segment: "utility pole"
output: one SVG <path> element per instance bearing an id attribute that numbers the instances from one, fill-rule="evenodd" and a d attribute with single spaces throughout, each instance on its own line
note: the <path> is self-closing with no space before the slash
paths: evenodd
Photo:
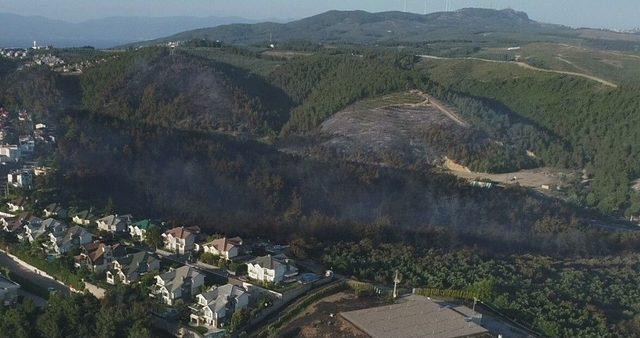
<path id="1" fill-rule="evenodd" d="M 396 270 L 395 273 L 394 283 L 393 296 L 394 299 L 397 298 L 397 285 L 401 282 L 401 278 L 400 278 L 398 270 Z"/>

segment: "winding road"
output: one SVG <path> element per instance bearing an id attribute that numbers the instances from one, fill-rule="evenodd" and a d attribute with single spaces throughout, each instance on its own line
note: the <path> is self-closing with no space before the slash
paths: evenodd
<path id="1" fill-rule="evenodd" d="M 547 69 L 536 67 L 523 62 L 511 61 L 503 61 L 479 58 L 475 57 L 471 57 L 453 58 L 443 57 L 428 55 L 418 55 L 418 57 L 429 59 L 442 60 L 473 60 L 477 61 L 494 63 L 505 64 L 510 64 L 519 66 L 526 69 L 542 72 L 549 73 L 553 73 L 580 77 L 595 81 L 606 86 L 614 88 L 618 88 L 618 85 L 604 79 L 594 76 L 582 73 L 573 72 Z"/>

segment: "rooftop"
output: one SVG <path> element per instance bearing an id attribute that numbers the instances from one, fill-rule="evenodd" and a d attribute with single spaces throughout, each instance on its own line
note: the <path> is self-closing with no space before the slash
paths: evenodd
<path id="1" fill-rule="evenodd" d="M 154 225 L 153 224 L 150 219 L 145 219 L 132 224 L 133 227 L 137 227 L 140 229 L 147 229 Z"/>
<path id="2" fill-rule="evenodd" d="M 176 227 L 166 231 L 165 234 L 167 235 L 171 235 L 176 238 L 184 239 L 191 235 L 195 235 L 199 233 L 200 232 L 200 228 L 196 226 L 191 226 L 193 227 Z"/>
<path id="3" fill-rule="evenodd" d="M 341 316 L 371 337 L 428 337 L 447 338 L 477 336 L 485 336 L 490 337 L 489 331 L 477 324 L 468 317 L 473 311 L 465 306 L 454 306 L 434 301 L 420 295 L 410 295 L 402 298 L 395 304 L 341 313 Z"/>

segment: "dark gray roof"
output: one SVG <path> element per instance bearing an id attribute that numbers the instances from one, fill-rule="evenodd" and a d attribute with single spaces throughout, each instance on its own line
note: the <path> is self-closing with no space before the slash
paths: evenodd
<path id="1" fill-rule="evenodd" d="M 472 311 L 465 307 L 439 303 L 419 295 L 411 295 L 402 298 L 395 304 L 341 313 L 344 318 L 373 338 L 402 337 L 427 337 L 448 338 L 473 336 L 488 334 L 487 330 L 469 319 L 466 315 Z M 465 309 L 455 310 L 459 307 Z"/>
<path id="2" fill-rule="evenodd" d="M 200 294 L 207 302 L 207 306 L 214 311 L 218 311 L 219 309 L 227 307 L 230 302 L 235 302 L 235 300 L 246 292 L 243 288 L 235 285 L 230 284 L 226 284 L 221 286 L 214 288 L 207 292 Z"/>
<path id="3" fill-rule="evenodd" d="M 165 281 L 165 287 L 169 290 L 173 291 L 179 289 L 183 286 L 185 280 L 189 279 L 193 279 L 199 275 L 201 275 L 197 270 L 189 266 L 183 266 L 160 275 L 160 278 Z"/>
<path id="4" fill-rule="evenodd" d="M 75 214 L 74 216 L 76 216 L 81 219 L 86 220 L 88 219 L 91 220 L 95 219 L 95 216 L 91 214 L 89 210 L 84 210 Z"/>
<path id="5" fill-rule="evenodd" d="M 144 251 L 142 252 L 135 253 L 127 256 L 127 265 L 123 272 L 129 277 L 137 273 L 138 274 L 149 272 L 149 267 L 154 260 L 158 260 Z"/>
<path id="6" fill-rule="evenodd" d="M 272 269 L 279 265 L 284 265 L 282 264 L 284 263 L 270 255 L 266 255 L 266 256 L 257 257 L 254 259 L 247 262 L 256 265 L 258 265 L 263 268 Z"/>

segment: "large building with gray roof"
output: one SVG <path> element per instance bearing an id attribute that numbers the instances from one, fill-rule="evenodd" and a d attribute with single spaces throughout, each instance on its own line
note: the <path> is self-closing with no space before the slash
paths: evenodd
<path id="1" fill-rule="evenodd" d="M 464 306 L 457 306 L 434 301 L 426 297 L 413 294 L 402 298 L 394 304 L 360 310 L 346 312 L 339 314 L 345 319 L 367 335 L 376 338 L 409 337 L 453 338 L 460 337 L 492 337 L 488 330 L 479 325 L 480 317 L 474 316 L 472 310 Z"/>

